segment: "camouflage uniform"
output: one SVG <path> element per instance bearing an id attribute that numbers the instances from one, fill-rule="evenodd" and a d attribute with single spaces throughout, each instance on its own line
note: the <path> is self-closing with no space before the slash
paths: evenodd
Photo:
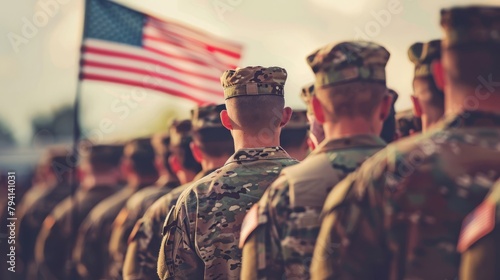
<path id="1" fill-rule="evenodd" d="M 283 277 L 289 279 L 308 279 L 310 263 L 320 226 L 320 215 L 325 198 L 333 186 L 360 166 L 365 159 L 385 147 L 385 142 L 376 135 L 365 134 L 342 138 L 324 140 L 302 163 L 284 169 L 279 177 L 266 192 L 263 197 L 245 218 L 240 243 L 243 247 L 242 279 L 279 279 Z M 323 75 L 325 69 L 335 68 L 326 83 L 315 83 L 318 88 L 333 84 L 364 80 L 378 79 L 385 83 L 385 75 L 380 75 L 380 72 L 385 73 L 385 64 L 390 54 L 380 45 L 355 42 L 346 42 L 333 46 L 325 46 L 328 52 L 319 59 L 314 54 L 307 59 L 317 74 Z M 368 75 L 361 77 L 356 75 L 339 77 L 338 73 L 359 64 L 357 60 L 345 60 L 350 54 L 353 58 L 356 54 L 367 55 L 362 57 L 365 67 L 370 67 L 376 76 Z M 322 68 L 314 68 L 319 63 L 323 64 Z M 324 53 L 323 48 L 316 53 Z M 372 51 L 367 53 L 366 48 Z M 372 61 L 377 61 L 373 66 Z"/>
<path id="2" fill-rule="evenodd" d="M 282 168 L 297 163 L 280 147 L 256 148 L 240 149 L 231 156 L 223 167 L 197 182 L 184 191 L 166 219 L 163 238 L 158 261 L 158 273 L 161 279 L 173 278 L 202 279 L 238 279 L 240 274 L 241 254 L 238 243 L 241 224 L 245 215 L 252 205 L 258 201 L 266 189 L 277 177 Z M 278 67 L 267 68 L 259 67 L 248 67 L 246 68 L 226 71 L 221 78 L 226 98 L 250 98 L 261 95 L 284 95 L 283 89 L 286 78 L 286 71 Z"/>
<path id="3" fill-rule="evenodd" d="M 130 280 L 158 279 L 157 269 L 158 255 L 161 244 L 162 236 L 162 229 L 166 218 L 171 208 L 175 206 L 177 200 L 183 191 L 187 189 L 193 182 L 190 182 L 176 188 L 153 203 L 147 210 L 141 219 L 138 220 L 129 236 L 128 245 L 123 268 L 123 279 Z M 205 172 L 201 172 L 192 180 L 195 182 L 216 170 L 210 170 Z"/>
<path id="4" fill-rule="evenodd" d="M 70 273 L 73 265 L 71 262 L 71 252 L 75 244 L 76 236 L 74 229 L 79 226 L 93 207 L 98 203 L 116 192 L 117 186 L 104 186 L 96 186 L 88 190 L 82 190 L 78 191 L 74 198 L 67 198 L 57 205 L 51 213 L 45 220 L 38 236 L 35 251 L 35 260 L 40 274 L 38 278 L 45 279 L 66 279 Z"/>
<path id="5" fill-rule="evenodd" d="M 162 237 L 162 227 L 170 209 L 174 206 L 182 192 L 190 186 L 193 182 L 190 182 L 174 189 L 174 190 L 162 197 L 150 207 L 142 218 L 136 225 L 129 239 L 130 243 L 127 252 L 123 272 L 124 279 L 158 279 L 157 270 L 157 259 Z M 220 112 L 226 109 L 225 104 L 220 105 L 210 105 L 197 107 L 191 111 L 191 130 L 189 135 L 185 134 L 181 135 L 175 131 L 171 131 L 173 145 L 182 142 L 182 138 L 189 136 L 190 141 L 192 132 L 194 138 L 206 144 L 214 141 L 218 143 L 223 143 L 228 141 L 232 141 L 232 135 L 222 125 L 220 118 Z M 192 181 L 195 182 L 216 170 L 201 171 Z M 230 145 L 225 149 L 230 153 L 235 149 Z M 200 137 L 200 133 L 202 133 L 206 137 Z"/>
<path id="6" fill-rule="evenodd" d="M 119 192 L 104 200 L 94 207 L 80 227 L 73 255 L 76 265 L 77 272 L 82 279 L 100 279 L 105 276 L 109 261 L 108 246 L 111 234 L 112 224 L 115 219 L 129 198 L 134 194 L 137 189 L 142 189 L 150 184 L 144 184 L 139 186 L 127 186 Z"/>
<path id="7" fill-rule="evenodd" d="M 19 245 L 20 250 L 19 254 L 26 266 L 27 273 L 32 273 L 33 269 L 33 260 L 35 244 L 37 236 L 40 231 L 44 220 L 61 201 L 70 195 L 71 187 L 69 183 L 60 183 L 45 192 L 24 212 L 19 216 L 19 232 L 17 236 L 20 240 Z M 27 277 L 35 277 L 31 275 Z"/>
<path id="8" fill-rule="evenodd" d="M 458 249 L 462 254 L 460 266 L 460 275 L 459 279 L 468 280 L 480 279 L 483 280 L 489 280 L 500 279 L 500 258 L 497 253 L 500 252 L 500 180 L 498 180 L 485 200 L 470 214 L 465 218 L 462 226 L 461 240 L 470 240 L 462 246 L 459 241 Z M 462 238 L 468 236 L 468 238 Z"/>
<path id="9" fill-rule="evenodd" d="M 122 270 L 124 258 L 127 248 L 128 238 L 135 224 L 144 214 L 149 207 L 157 200 L 174 189 L 174 188 L 180 186 L 177 180 L 167 183 L 161 187 L 155 186 L 144 188 L 133 195 L 126 201 L 126 205 L 120 212 L 113 223 L 112 231 L 109 244 L 109 250 L 110 262 L 108 274 L 110 278 L 117 279 L 122 278 Z"/>
<path id="10" fill-rule="evenodd" d="M 425 134 L 405 139 L 388 147 L 365 162 L 356 173 L 349 176 L 335 187 L 327 198 L 323 212 L 324 218 L 315 249 L 311 270 L 314 279 L 457 279 L 460 256 L 456 250 L 462 219 L 481 203 L 500 173 L 500 115 L 478 111 L 464 111 L 458 114 L 449 116 Z M 455 8 L 442 11 L 442 24 L 446 32 L 442 48 L 485 41 L 500 39 L 500 9 Z"/>
<path id="11" fill-rule="evenodd" d="M 76 231 L 91 209 L 100 202 L 116 192 L 120 187 L 116 185 L 104 184 L 99 184 L 78 190 L 73 197 L 69 197 L 60 202 L 45 219 L 37 239 L 35 247 L 35 262 L 37 267 L 39 279 L 66 279 L 74 273 L 71 258 L 71 253 L 74 247 L 76 236 Z M 93 165 L 97 162 L 103 162 L 111 168 L 116 168 L 122 155 L 123 146 L 100 145 L 92 146 L 90 151 L 82 149 L 80 154 Z"/>
<path id="12" fill-rule="evenodd" d="M 17 243 L 18 254 L 24 265 L 24 272 L 27 273 L 26 277 L 35 279 L 36 275 L 31 274 L 36 270 L 34 266 L 34 251 L 36 239 L 44 220 L 51 212 L 58 203 L 71 194 L 71 187 L 66 176 L 60 176 L 63 174 L 56 174 L 58 178 L 55 185 L 42 187 L 36 186 L 28 191 L 19 205 L 18 216 L 19 225 L 17 229 Z M 69 155 L 68 150 L 51 149 L 48 163 L 53 172 L 57 172 L 57 167 L 67 167 L 66 159 Z"/>

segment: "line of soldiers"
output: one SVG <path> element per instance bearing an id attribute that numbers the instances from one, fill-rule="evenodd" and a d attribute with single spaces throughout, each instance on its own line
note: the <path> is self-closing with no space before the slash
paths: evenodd
<path id="1" fill-rule="evenodd" d="M 135 139 L 124 145 L 82 145 L 78 191 L 72 197 L 68 191 L 68 181 L 55 166 L 63 166 L 70 154 L 52 149 L 41 171 L 47 186 L 34 188 L 25 196 L 18 235 L 26 279 L 202 279 L 500 279 L 500 179 L 500 144 L 500 81 L 500 35 L 500 7 L 470 7 L 447 8 L 441 11 L 442 40 L 412 44 L 407 55 L 415 66 L 412 97 L 415 112 L 421 121 L 422 133 L 392 142 L 395 134 L 394 104 L 397 94 L 386 86 L 386 67 L 390 54 L 384 47 L 373 42 L 351 41 L 325 45 L 306 58 L 315 76 L 315 84 L 304 87 L 301 95 L 307 105 L 307 111 L 295 112 L 285 106 L 284 87 L 288 74 L 284 68 L 255 66 L 225 71 L 221 78 L 226 104 L 201 106 L 192 110 L 190 120 L 174 121 L 168 132 L 148 139 Z"/>

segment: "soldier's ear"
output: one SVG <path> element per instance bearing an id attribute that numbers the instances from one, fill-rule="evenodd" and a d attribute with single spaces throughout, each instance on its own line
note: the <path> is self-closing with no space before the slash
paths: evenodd
<path id="1" fill-rule="evenodd" d="M 293 110 L 289 107 L 285 107 L 282 111 L 282 119 L 281 117 L 280 127 L 282 127 L 286 125 L 289 121 L 291 117 Z"/>
<path id="2" fill-rule="evenodd" d="M 173 172 L 178 176 L 178 174 L 182 169 L 182 167 L 180 161 L 178 157 L 174 155 L 172 155 L 168 158 L 169 164 Z"/>
<path id="3" fill-rule="evenodd" d="M 441 60 L 435 60 L 431 65 L 431 72 L 436 85 L 439 90 L 444 91 L 445 85 L 444 73 L 443 66 Z"/>
<path id="4" fill-rule="evenodd" d="M 129 175 L 133 172 L 133 168 L 132 163 L 129 159 L 125 158 L 123 159 L 122 160 L 120 166 L 120 170 L 123 175 L 123 176 L 127 177 Z"/>
<path id="5" fill-rule="evenodd" d="M 386 94 L 385 94 L 382 100 L 381 108 L 380 113 L 380 119 L 383 121 L 389 116 L 391 111 L 393 98 L 392 94 L 388 93 Z"/>
<path id="6" fill-rule="evenodd" d="M 193 141 L 190 144 L 190 148 L 193 155 L 195 159 L 198 163 L 201 163 L 203 159 L 203 154 L 199 146 Z"/>
<path id="7" fill-rule="evenodd" d="M 312 102 L 313 110 L 314 115 L 317 121 L 321 124 L 323 124 L 325 121 L 324 113 L 320 102 L 315 95 L 314 97 L 313 95 L 311 102 Z"/>
<path id="8" fill-rule="evenodd" d="M 158 156 L 155 156 L 154 164 L 156 169 L 158 170 L 162 170 L 164 167 L 162 166 L 164 166 L 162 157 L 161 157 L 157 155 Z"/>
<path id="9" fill-rule="evenodd" d="M 233 130 L 233 129 L 230 118 L 228 114 L 227 110 L 222 110 L 220 114 L 221 123 L 222 123 L 225 128 L 229 130 Z"/>
<path id="10" fill-rule="evenodd" d="M 419 102 L 418 97 L 417 97 L 413 95 L 410 96 L 413 104 L 413 112 L 416 117 L 421 117 L 422 113 L 422 109 Z"/>

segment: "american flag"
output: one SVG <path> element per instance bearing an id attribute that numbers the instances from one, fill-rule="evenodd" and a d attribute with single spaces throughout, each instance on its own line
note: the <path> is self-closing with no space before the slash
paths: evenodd
<path id="1" fill-rule="evenodd" d="M 241 58 L 242 46 L 234 42 L 216 37 L 195 29 L 176 23 L 155 18 L 106 0 L 86 0 L 86 7 L 84 35 L 82 50 L 80 79 L 116 83 L 145 88 L 154 90 L 193 101 L 199 104 L 210 103 L 220 103 L 223 99 L 223 92 L 219 80 L 223 71 L 236 68 Z"/>
<path id="2" fill-rule="evenodd" d="M 489 201 L 490 200 L 486 200 L 481 204 L 474 210 L 470 214 L 465 217 L 462 223 L 462 228 L 459 236 L 459 240 L 457 246 L 457 251 L 462 253 L 466 250 L 473 244 L 480 239 L 488 234 L 494 229 L 495 225 L 495 204 Z"/>

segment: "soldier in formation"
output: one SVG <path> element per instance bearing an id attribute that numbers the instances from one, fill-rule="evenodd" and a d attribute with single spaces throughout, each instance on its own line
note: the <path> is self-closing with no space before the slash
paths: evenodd
<path id="1" fill-rule="evenodd" d="M 72 196 L 70 177 L 72 167 L 69 151 L 52 148 L 38 170 L 37 185 L 28 192 L 20 205 L 18 237 L 25 279 L 293 279 L 500 279 L 500 143 L 500 7 L 469 6 L 441 10 L 442 39 L 412 44 L 408 51 L 409 60 L 414 64 L 413 95 L 414 112 L 423 129 L 421 135 L 415 131 L 403 139 L 396 139 L 394 102 L 399 96 L 387 86 L 386 65 L 390 55 L 386 48 L 374 42 L 360 41 L 335 42 L 318 49 L 306 58 L 315 78 L 314 83 L 305 87 L 301 94 L 308 111 L 294 111 L 285 106 L 286 70 L 280 67 L 252 66 L 225 71 L 220 80 L 226 103 L 198 106 L 191 111 L 191 119 L 174 121 L 166 133 L 143 139 L 135 139 L 123 145 L 84 143 L 79 150 L 78 187 Z"/>

